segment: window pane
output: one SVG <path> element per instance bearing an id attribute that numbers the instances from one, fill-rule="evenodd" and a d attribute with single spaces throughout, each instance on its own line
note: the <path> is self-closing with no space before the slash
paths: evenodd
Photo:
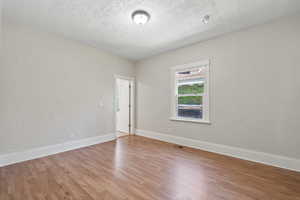
<path id="1" fill-rule="evenodd" d="M 202 119 L 202 96 L 180 96 L 182 97 L 178 97 L 178 116 L 180 117 L 184 117 L 193 118 Z"/>
<path id="2" fill-rule="evenodd" d="M 179 106 L 180 104 L 189 105 L 202 105 L 202 96 L 179 96 L 178 98 L 178 102 Z"/>
<path id="3" fill-rule="evenodd" d="M 186 118 L 203 119 L 203 100 L 204 90 L 204 86 L 206 78 L 206 71 L 205 67 L 201 67 L 197 68 L 194 68 L 186 70 L 178 71 L 176 72 L 177 94 L 177 116 Z"/>
<path id="4" fill-rule="evenodd" d="M 204 84 L 202 84 L 198 83 L 200 84 L 186 85 L 180 85 L 178 88 L 178 94 L 200 94 L 204 92 Z"/>
<path id="5" fill-rule="evenodd" d="M 202 106 L 200 109 L 196 107 L 179 106 L 178 107 L 178 117 L 193 118 L 198 119 L 202 119 L 203 115 L 202 110 Z"/>

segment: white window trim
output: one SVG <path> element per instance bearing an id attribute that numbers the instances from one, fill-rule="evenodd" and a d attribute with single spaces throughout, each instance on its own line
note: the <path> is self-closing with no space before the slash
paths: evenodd
<path id="1" fill-rule="evenodd" d="M 171 116 L 169 119 L 173 121 L 179 121 L 186 122 L 199 123 L 210 124 L 210 95 L 210 60 L 209 59 L 196 62 L 181 65 L 172 67 L 171 70 Z M 195 68 L 198 67 L 202 67 L 200 66 L 205 66 L 207 67 L 207 71 L 206 82 L 204 85 L 204 94 L 205 98 L 203 98 L 203 108 L 204 106 L 203 115 L 203 119 L 197 119 L 191 118 L 179 117 L 177 116 L 176 99 L 176 84 L 175 73 L 182 70 Z"/>

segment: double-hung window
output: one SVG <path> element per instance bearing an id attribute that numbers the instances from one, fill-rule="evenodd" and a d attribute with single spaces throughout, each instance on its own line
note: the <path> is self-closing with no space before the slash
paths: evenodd
<path id="1" fill-rule="evenodd" d="M 204 61 L 173 67 L 172 70 L 172 91 L 173 91 L 171 103 L 172 107 L 172 113 L 171 120 L 189 121 L 194 122 L 205 123 L 209 123 L 209 61 Z"/>

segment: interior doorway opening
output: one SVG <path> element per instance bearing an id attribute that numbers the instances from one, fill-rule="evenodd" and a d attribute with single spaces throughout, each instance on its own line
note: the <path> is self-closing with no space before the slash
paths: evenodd
<path id="1" fill-rule="evenodd" d="M 115 83 L 116 87 L 115 92 L 115 97 L 116 102 L 115 111 L 115 120 L 116 136 L 119 137 L 130 135 L 134 134 L 134 93 L 135 83 L 134 78 L 130 77 L 118 76 L 116 74 L 115 79 Z"/>

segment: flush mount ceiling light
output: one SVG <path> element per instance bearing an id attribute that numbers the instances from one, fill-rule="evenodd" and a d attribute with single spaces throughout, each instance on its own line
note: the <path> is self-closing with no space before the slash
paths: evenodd
<path id="1" fill-rule="evenodd" d="M 202 18 L 202 22 L 205 24 L 208 24 L 210 19 L 210 15 L 206 15 Z"/>
<path id="2" fill-rule="evenodd" d="M 134 11 L 132 14 L 132 19 L 134 23 L 142 25 L 147 23 L 148 21 L 149 23 L 150 18 L 150 14 L 147 12 L 143 10 L 136 10 L 138 11 Z"/>

